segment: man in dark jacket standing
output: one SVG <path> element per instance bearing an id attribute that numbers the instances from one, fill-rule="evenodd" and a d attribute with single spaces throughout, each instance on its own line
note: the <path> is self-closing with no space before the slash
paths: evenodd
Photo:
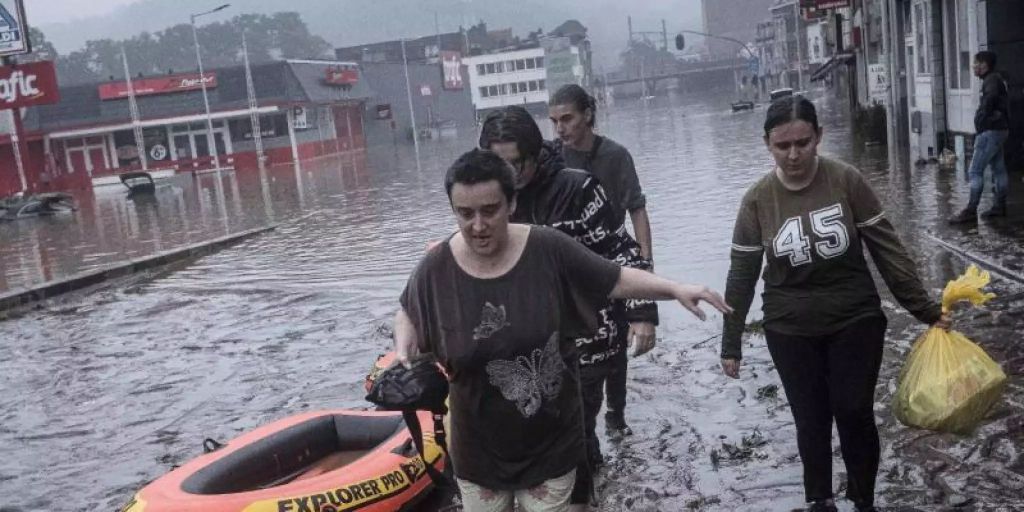
<path id="1" fill-rule="evenodd" d="M 511 221 L 553 227 L 573 237 L 594 252 L 621 265 L 646 270 L 650 269 L 650 262 L 642 256 L 639 244 L 627 233 L 623 216 L 617 216 L 605 191 L 591 174 L 582 170 L 566 168 L 559 148 L 545 142 L 538 126 L 530 114 L 520 106 L 509 106 L 488 115 L 482 127 L 479 143 L 481 148 L 492 150 L 513 166 L 517 176 L 516 208 Z M 596 416 L 603 402 L 602 389 L 611 358 L 626 347 L 616 345 L 618 325 L 632 323 L 648 323 L 656 325 L 658 320 L 656 303 L 644 300 L 611 301 L 594 314 L 598 317 L 598 330 L 592 337 L 577 339 L 576 343 L 579 356 L 588 462 L 593 466 L 600 462 L 600 448 L 595 434 Z M 584 504 L 592 484 L 588 467 L 577 471 L 577 485 L 572 498 L 572 504 Z M 640 347 L 637 351 L 646 351 L 650 347 Z"/>
<path id="2" fill-rule="evenodd" d="M 973 158 L 969 169 L 970 187 L 970 198 L 967 207 L 948 221 L 953 224 L 977 222 L 977 211 L 984 186 L 984 169 L 991 165 L 995 196 L 992 207 L 980 215 L 985 218 L 1007 216 L 1006 205 L 1008 182 L 1008 176 L 1004 158 L 1004 147 L 1009 133 L 1008 104 L 1008 96 L 1006 84 L 1001 75 L 995 71 L 996 55 L 989 51 L 981 51 L 975 55 L 973 68 L 976 76 L 982 80 L 981 99 L 974 119 L 976 132 Z"/>

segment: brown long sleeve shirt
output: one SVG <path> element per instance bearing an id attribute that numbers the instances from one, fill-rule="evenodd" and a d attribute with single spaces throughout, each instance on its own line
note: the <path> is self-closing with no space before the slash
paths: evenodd
<path id="1" fill-rule="evenodd" d="M 810 185 L 799 191 L 787 190 L 772 171 L 747 190 L 735 224 L 725 299 L 736 311 L 724 318 L 722 357 L 741 358 L 741 338 L 763 260 L 765 285 L 763 296 L 764 327 L 784 334 L 813 336 L 830 334 L 861 318 L 881 314 L 880 299 L 866 262 L 862 245 L 866 246 L 884 280 L 900 304 L 921 321 L 931 323 L 939 319 L 942 310 L 925 291 L 916 271 L 916 265 L 907 253 L 874 192 L 857 169 L 845 163 L 825 157 L 819 157 L 817 174 Z"/>

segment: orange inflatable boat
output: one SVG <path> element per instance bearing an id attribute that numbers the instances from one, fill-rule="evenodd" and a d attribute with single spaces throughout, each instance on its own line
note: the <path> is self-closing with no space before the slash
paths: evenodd
<path id="1" fill-rule="evenodd" d="M 204 454 L 147 485 L 123 508 L 122 512 L 299 512 L 390 511 L 407 509 L 427 494 L 433 484 L 399 412 L 335 410 L 306 413 L 283 419 L 242 435 L 210 453 Z M 429 431 L 424 433 L 425 458 L 440 471 L 444 465 L 442 452 Z M 421 424 L 432 422 L 429 412 L 419 412 Z"/>

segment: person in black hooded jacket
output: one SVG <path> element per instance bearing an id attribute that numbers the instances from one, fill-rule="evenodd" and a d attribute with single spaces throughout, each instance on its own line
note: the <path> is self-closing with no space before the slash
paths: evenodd
<path id="1" fill-rule="evenodd" d="M 510 106 L 490 113 L 484 121 L 479 142 L 480 148 L 492 150 L 512 165 L 516 171 L 517 206 L 511 221 L 553 227 L 571 236 L 596 253 L 621 265 L 650 271 L 650 262 L 643 258 L 639 244 L 629 235 L 622 217 L 617 217 L 603 188 L 591 174 L 585 171 L 566 167 L 559 148 L 545 141 L 533 117 L 522 107 Z M 625 349 L 617 335 L 617 325 L 629 323 L 649 323 L 657 325 L 658 315 L 656 303 L 644 300 L 610 301 L 597 313 L 599 329 L 591 338 L 578 338 L 576 344 L 580 354 L 580 375 L 587 449 L 586 461 L 591 467 L 601 464 L 600 446 L 595 434 L 596 418 L 603 401 L 603 387 L 610 368 L 610 358 Z M 586 503 L 592 484 L 590 468 L 581 468 L 572 500 L 574 504 Z M 634 347 L 636 353 L 646 352 L 651 347 Z"/>
<path id="2" fill-rule="evenodd" d="M 981 96 L 974 120 L 976 133 L 973 156 L 968 173 L 970 180 L 970 195 L 968 206 L 948 220 L 952 224 L 976 223 L 978 215 L 977 211 L 984 187 L 984 172 L 987 166 L 991 168 L 994 194 L 994 200 L 991 208 L 981 213 L 982 218 L 1005 217 L 1007 213 L 1008 174 L 1004 158 L 1004 149 L 1009 133 L 1009 114 L 1007 86 L 1002 76 L 995 69 L 997 60 L 996 54 L 990 51 L 981 51 L 974 56 L 974 73 L 982 81 Z"/>

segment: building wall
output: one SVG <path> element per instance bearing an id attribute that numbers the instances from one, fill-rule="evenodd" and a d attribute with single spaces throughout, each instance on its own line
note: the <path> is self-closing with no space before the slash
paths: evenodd
<path id="1" fill-rule="evenodd" d="M 702 0 L 703 32 L 715 35 L 729 37 L 745 42 L 755 41 L 757 24 L 769 15 L 770 8 L 777 0 Z M 704 38 L 711 59 L 721 59 L 735 57 L 741 48 L 732 42 L 711 38 Z"/>
<path id="2" fill-rule="evenodd" d="M 1024 21 L 1024 1 L 1016 0 L 979 0 L 978 13 L 985 13 L 979 17 L 981 27 L 985 31 L 981 39 L 981 48 L 996 52 L 998 59 L 997 67 L 1007 81 L 1009 88 L 1010 118 L 1010 135 L 1006 146 L 1007 160 L 1011 169 L 1024 169 L 1024 40 L 1022 36 Z"/>
<path id="3" fill-rule="evenodd" d="M 541 48 L 530 49 L 476 56 L 464 60 L 468 70 L 473 104 L 477 110 L 488 110 L 508 105 L 540 103 L 546 103 L 548 99 L 546 64 L 543 60 L 545 56 L 545 50 Z M 542 66 L 528 69 L 510 71 L 506 70 L 492 73 L 486 71 L 488 67 L 532 58 L 535 63 L 540 62 Z M 511 84 L 528 83 L 526 92 L 511 92 Z M 487 88 L 488 96 L 484 96 L 482 88 Z M 538 85 L 534 91 L 531 83 Z M 480 66 L 484 66 L 484 73 L 481 73 Z M 489 94 L 496 91 L 496 95 Z"/>
<path id="4" fill-rule="evenodd" d="M 408 69 L 416 124 L 424 135 L 440 135 L 440 129 L 455 130 L 456 134 L 476 131 L 476 117 L 470 93 L 470 78 L 464 62 L 462 73 L 463 89 L 444 89 L 441 64 L 409 64 Z M 364 63 L 361 68 L 373 95 L 366 102 L 362 113 L 367 146 L 412 142 L 411 120 L 404 68 L 401 64 Z M 379 118 L 377 111 L 378 106 L 389 106 L 391 117 Z M 431 95 L 422 95 L 422 86 L 428 86 Z"/>

